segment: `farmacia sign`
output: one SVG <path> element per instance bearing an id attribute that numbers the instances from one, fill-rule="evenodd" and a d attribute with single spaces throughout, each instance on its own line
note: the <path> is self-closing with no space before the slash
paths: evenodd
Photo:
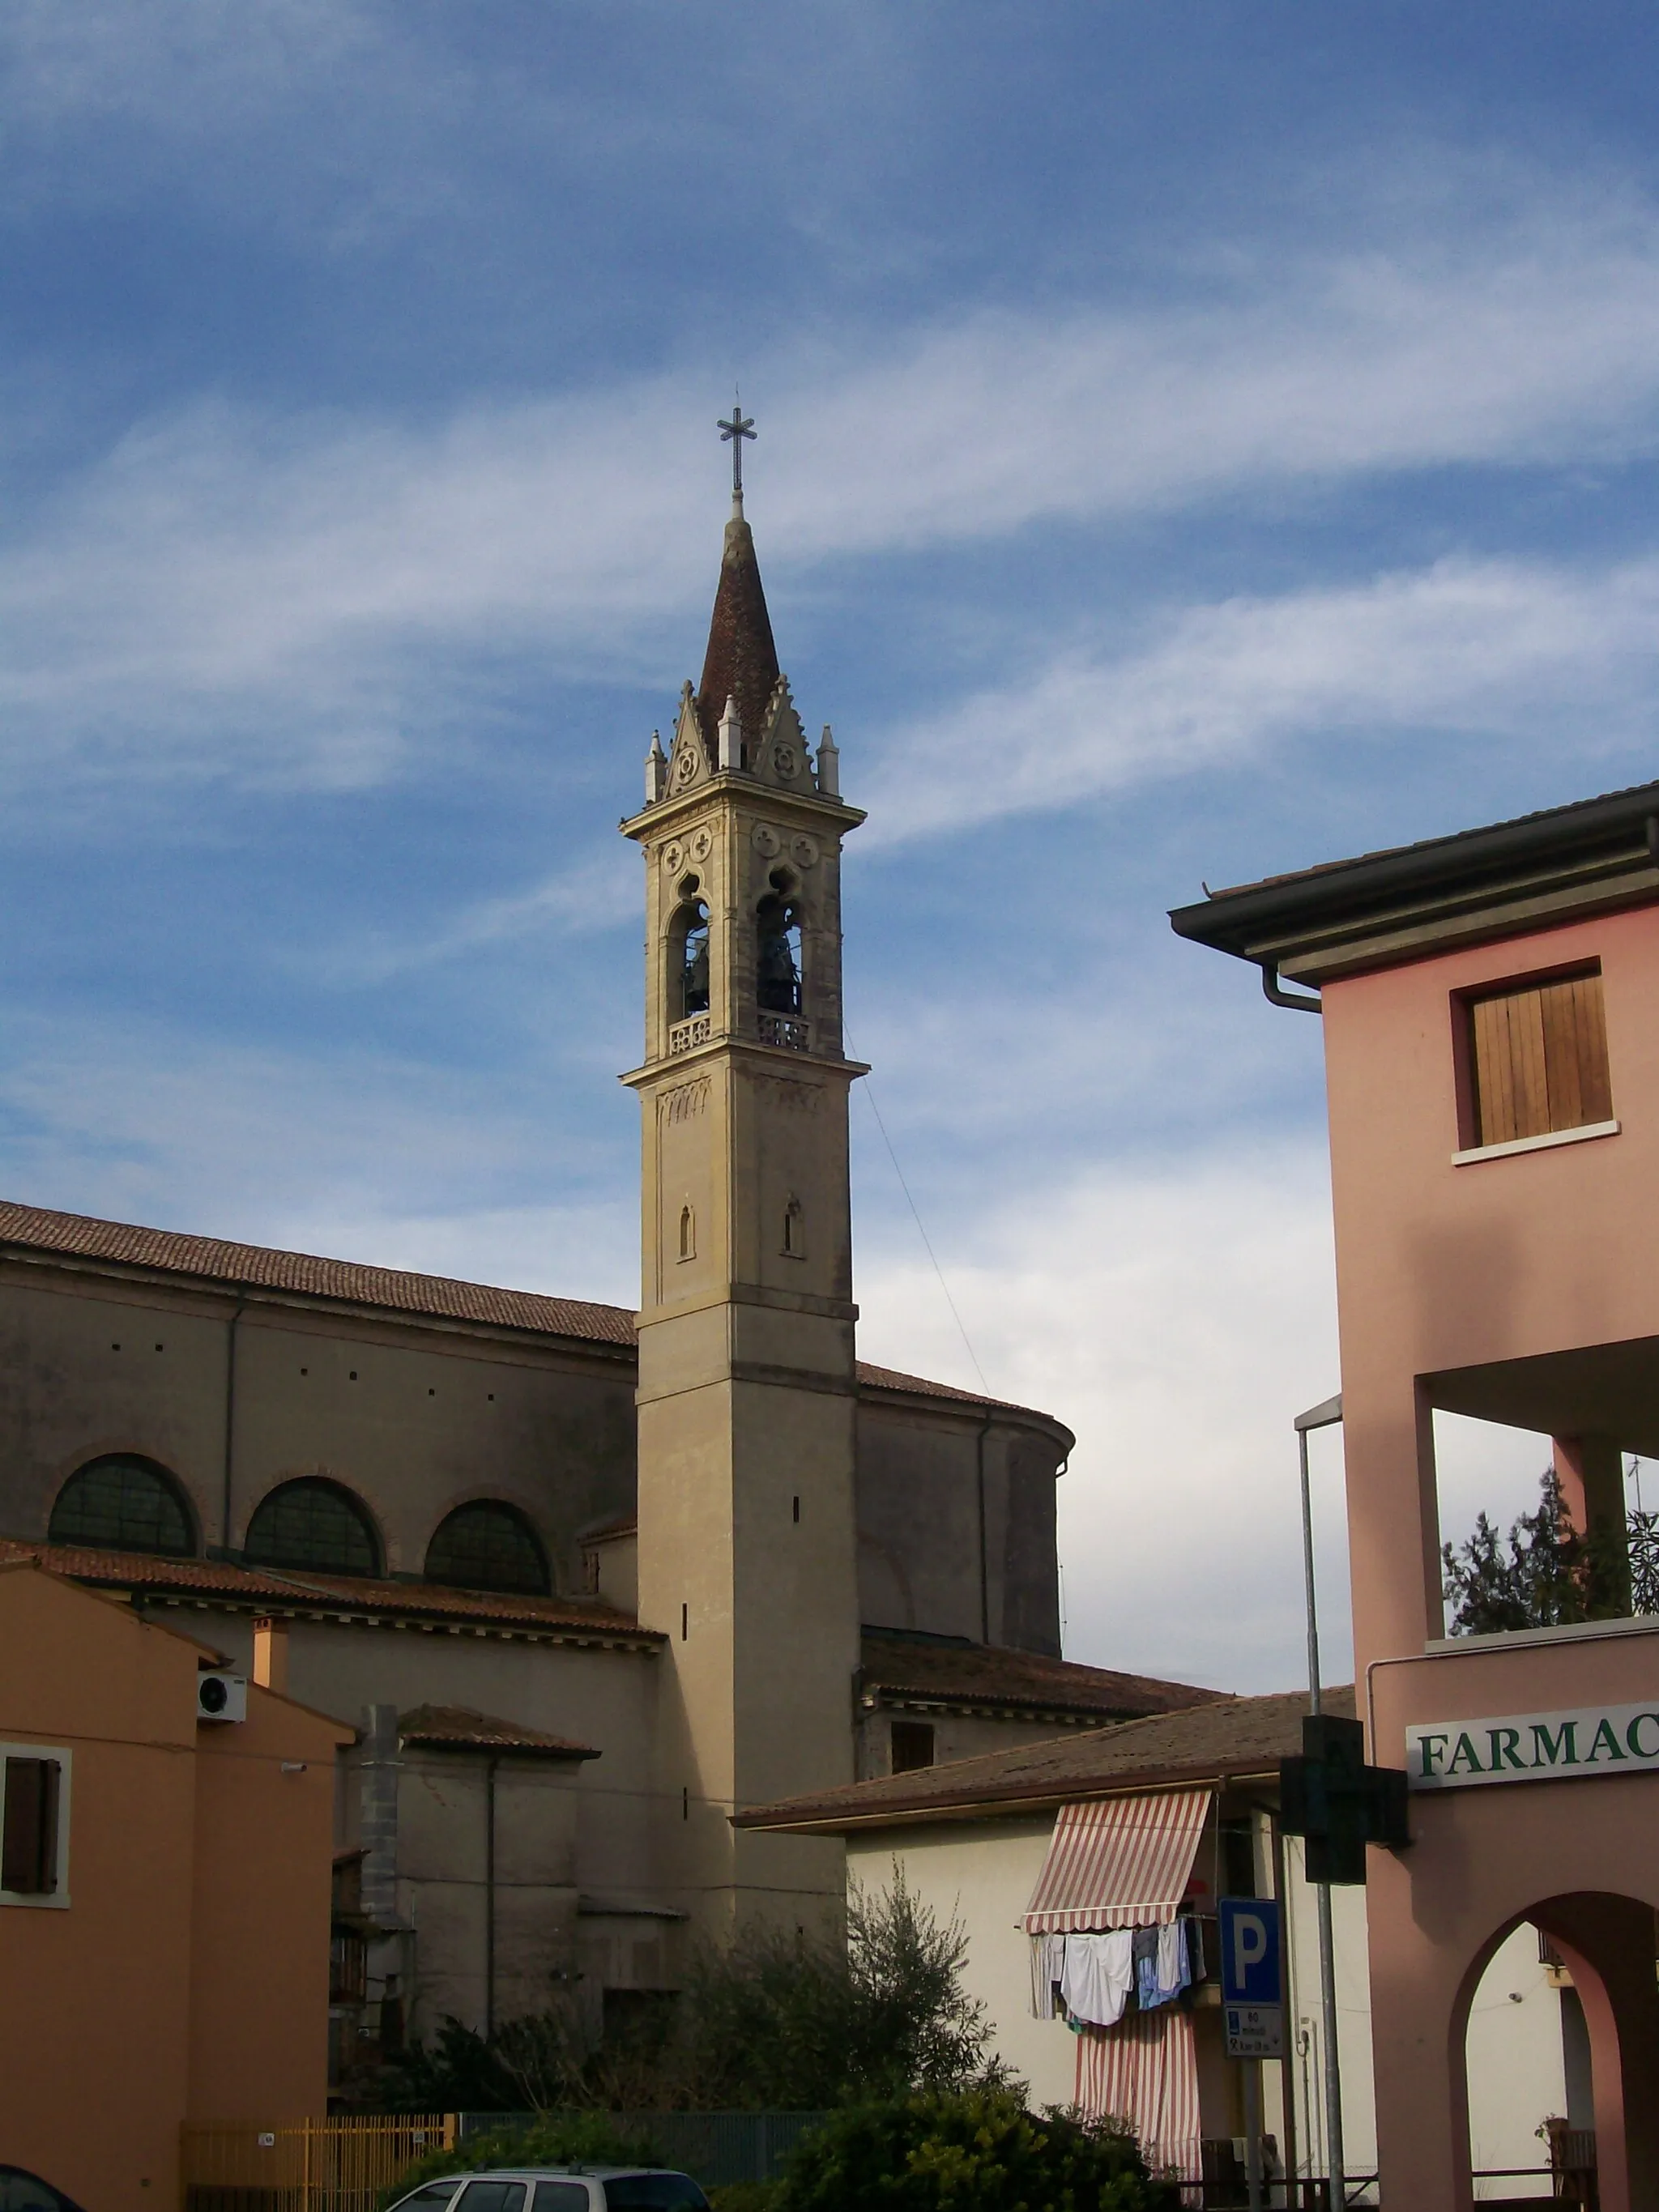
<path id="1" fill-rule="evenodd" d="M 1659 1769 L 1659 1702 L 1482 1719 L 1411 1724 L 1406 1730 L 1408 1785 L 1414 1791 L 1541 1779 L 1583 1778 Z"/>

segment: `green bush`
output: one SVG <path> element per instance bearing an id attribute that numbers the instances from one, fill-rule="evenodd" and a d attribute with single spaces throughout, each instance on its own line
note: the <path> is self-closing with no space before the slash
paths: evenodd
<path id="1" fill-rule="evenodd" d="M 495 2166 L 590 2165 L 659 2166 L 665 2163 L 659 2147 L 643 2137 L 624 2132 L 609 2115 L 594 2112 L 542 2117 L 528 2126 L 509 2127 L 469 2137 L 452 2148 L 434 2151 L 412 2166 L 380 2198 L 382 2208 L 426 2181 L 445 2174 Z"/>
<path id="2" fill-rule="evenodd" d="M 714 2212 L 774 2212 L 777 2203 L 779 2185 L 775 2181 L 734 2183 L 711 2188 L 707 2192 Z"/>
<path id="3" fill-rule="evenodd" d="M 847 2108 L 805 2136 L 792 2154 L 769 2212 L 1178 2212 L 1179 2196 L 1172 2185 L 1152 2179 L 1133 2137 L 1107 2124 L 1091 2124 L 1061 2110 L 1033 2113 L 1006 2089 L 988 2088 L 951 2094 L 926 2094 Z"/>

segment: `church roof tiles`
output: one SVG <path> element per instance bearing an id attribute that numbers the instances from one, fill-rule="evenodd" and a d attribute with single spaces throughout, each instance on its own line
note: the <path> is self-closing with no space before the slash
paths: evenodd
<path id="1" fill-rule="evenodd" d="M 459 1632 L 539 1634 L 574 1639 L 653 1647 L 665 1640 L 658 1632 L 641 1628 L 635 1619 L 594 1601 L 477 1591 L 432 1583 L 238 1565 L 228 1562 L 0 1539 L 0 1564 L 32 1558 L 53 1572 L 84 1583 L 131 1591 L 137 1599 L 288 1614 L 380 1620 Z"/>
<path id="2" fill-rule="evenodd" d="M 392 1315 L 507 1329 L 580 1341 L 633 1360 L 635 1340 L 634 1314 L 625 1308 L 120 1223 L 0 1200 L 0 1256 L 54 1255 L 240 1290 L 371 1308 Z M 859 1362 L 860 1389 L 990 1407 L 1006 1404 L 953 1386 Z"/>
<path id="3" fill-rule="evenodd" d="M 852 1784 L 738 1813 L 738 1826 L 832 1833 L 930 1820 L 992 1817 L 1126 1791 L 1249 1777 L 1277 1776 L 1279 1759 L 1300 1752 L 1306 1691 L 1260 1696 L 1211 1698 L 1200 1705 Z M 1356 1710 L 1352 1686 L 1327 1689 L 1326 1711 L 1351 1719 Z"/>
<path id="4" fill-rule="evenodd" d="M 632 1351 L 634 1317 L 627 1309 L 200 1237 L 130 1225 L 9 1202 L 0 1202 L 0 1250 L 8 1246 L 99 1260 L 229 1285 L 289 1292 L 426 1317 L 477 1322 L 612 1345 Z"/>
<path id="5" fill-rule="evenodd" d="M 1228 1694 L 1187 1684 L 1091 1667 L 1038 1653 L 975 1644 L 969 1640 L 866 1627 L 863 1635 L 862 1693 L 883 1703 L 956 1709 L 1021 1707 L 1042 1715 L 1076 1715 L 1097 1721 L 1122 1720 L 1221 1702 Z"/>
<path id="6" fill-rule="evenodd" d="M 398 1717 L 398 1735 L 403 1745 L 422 1748 L 491 1753 L 567 1760 L 587 1760 L 601 1755 L 594 1747 L 526 1725 L 510 1722 L 467 1708 L 427 1705 L 405 1711 Z"/>

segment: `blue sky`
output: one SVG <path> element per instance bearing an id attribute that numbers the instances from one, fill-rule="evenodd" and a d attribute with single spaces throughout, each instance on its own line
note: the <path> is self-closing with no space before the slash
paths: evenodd
<path id="1" fill-rule="evenodd" d="M 864 1352 L 1053 1407 L 1079 1431 L 1062 1515 L 1072 1653 L 1254 1688 L 1297 1680 L 1299 1601 L 1288 1419 L 1336 1384 L 1318 1029 L 1267 1008 L 1249 972 L 1171 939 L 1164 910 L 1217 884 L 1522 811 L 1653 775 L 1659 441 L 1659 22 L 1640 7 L 1007 4 L 422 4 L 422 0 L 12 0 L 0 23 L 0 1162 L 7 1193 L 33 1202 L 629 1302 L 635 1289 L 634 1107 L 615 1083 L 639 1037 L 638 859 L 616 836 L 649 734 L 700 663 L 726 501 L 715 421 L 738 381 L 761 429 L 747 477 L 781 655 L 809 726 L 834 722 L 848 794 L 871 811 L 847 871 L 849 1024 L 973 1347 L 958 1334 L 865 1100 L 853 1102 Z M 1447 1532 L 1523 1502 L 1540 1458 L 1528 1442 L 1448 1425 Z M 1325 1514 L 1332 1670 L 1344 1668 L 1340 1527 Z"/>

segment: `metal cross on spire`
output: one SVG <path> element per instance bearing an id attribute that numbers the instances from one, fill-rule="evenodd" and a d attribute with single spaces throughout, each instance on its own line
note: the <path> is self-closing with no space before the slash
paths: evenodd
<path id="1" fill-rule="evenodd" d="M 753 441 L 757 434 L 752 418 L 744 417 L 741 410 L 740 398 L 734 394 L 733 413 L 730 420 L 721 419 L 717 422 L 723 441 L 732 445 L 732 485 L 734 512 L 741 514 L 743 499 L 742 471 L 742 452 L 744 441 Z"/>

